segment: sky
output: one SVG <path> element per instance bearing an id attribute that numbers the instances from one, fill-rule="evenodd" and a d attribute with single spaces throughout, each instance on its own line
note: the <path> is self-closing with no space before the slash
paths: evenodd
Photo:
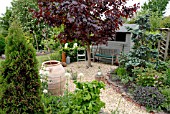
<path id="1" fill-rule="evenodd" d="M 10 7 L 11 6 L 10 2 L 13 0 L 0 0 L 0 16 L 1 18 L 2 14 L 4 14 L 6 10 L 6 7 Z M 127 2 L 128 5 L 133 5 L 135 3 L 140 3 L 140 5 L 143 5 L 145 1 L 146 2 L 149 0 L 130 0 L 128 1 Z M 170 15 L 170 1 L 169 4 L 168 3 L 165 15 L 166 16 Z"/>

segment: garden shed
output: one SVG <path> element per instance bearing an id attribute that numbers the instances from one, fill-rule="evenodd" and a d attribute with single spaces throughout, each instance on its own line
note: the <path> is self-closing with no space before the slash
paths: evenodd
<path id="1" fill-rule="evenodd" d="M 125 54 L 130 53 L 128 52 L 132 49 L 133 43 L 131 37 L 131 32 L 130 32 L 125 28 L 127 27 L 134 28 L 132 29 L 137 29 L 138 27 L 138 25 L 136 24 L 123 24 L 123 26 L 120 26 L 120 29 L 116 31 L 116 35 L 115 38 L 111 38 L 108 42 L 108 45 L 102 45 L 94 46 L 92 47 L 92 51 L 93 55 L 97 55 L 95 54 L 99 52 L 101 48 L 107 50 L 107 49 L 112 50 L 116 50 L 116 54 L 118 54 L 123 51 Z M 109 51 L 109 53 L 111 53 L 111 51 Z M 112 58 L 112 62 L 113 64 L 113 60 Z M 108 53 L 108 51 L 106 52 Z M 108 54 L 110 55 L 112 54 Z"/>
<path id="2" fill-rule="evenodd" d="M 114 38 L 109 40 L 108 43 L 108 45 L 98 45 L 98 48 L 100 47 L 102 48 L 115 49 L 119 49 L 123 50 L 124 53 L 127 53 L 132 49 L 133 43 L 131 39 L 131 32 L 127 31 L 126 27 L 131 27 L 129 28 L 137 29 L 138 27 L 138 25 L 136 24 L 123 24 L 123 26 L 120 26 L 120 29 L 116 31 L 116 36 L 115 40 Z M 93 49 L 94 52 L 95 50 L 97 47 L 97 46 L 93 46 L 94 51 Z"/>

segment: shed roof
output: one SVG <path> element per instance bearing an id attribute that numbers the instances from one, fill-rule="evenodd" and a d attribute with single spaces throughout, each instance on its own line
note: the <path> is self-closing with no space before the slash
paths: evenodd
<path id="1" fill-rule="evenodd" d="M 128 31 L 127 31 L 126 27 L 130 27 L 131 28 L 136 29 L 140 26 L 136 24 L 122 24 L 124 25 L 120 26 L 119 30 L 115 31 L 118 32 L 130 32 Z"/>

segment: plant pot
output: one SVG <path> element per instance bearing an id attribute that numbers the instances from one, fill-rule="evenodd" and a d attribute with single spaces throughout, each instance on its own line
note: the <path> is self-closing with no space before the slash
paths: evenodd
<path id="1" fill-rule="evenodd" d="M 42 68 L 44 69 L 41 69 L 41 73 L 45 75 L 45 73 L 47 74 L 48 84 L 48 91 L 53 95 L 62 95 L 64 91 L 64 88 L 66 80 L 65 74 L 65 70 L 59 61 L 53 60 L 49 61 L 47 61 L 42 63 Z"/>
<path id="2" fill-rule="evenodd" d="M 62 62 L 65 62 L 66 64 L 66 52 L 62 52 Z"/>

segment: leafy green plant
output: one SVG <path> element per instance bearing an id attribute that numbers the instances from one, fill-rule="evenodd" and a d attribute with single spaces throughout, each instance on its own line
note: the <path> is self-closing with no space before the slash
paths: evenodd
<path id="1" fill-rule="evenodd" d="M 44 103 L 45 109 L 48 114 L 57 114 L 55 113 L 59 112 L 59 108 L 57 107 L 59 102 L 60 102 L 61 98 L 58 96 L 52 96 L 49 94 L 43 94 L 42 97 L 42 102 Z"/>
<path id="2" fill-rule="evenodd" d="M 147 106 L 145 107 L 149 110 L 154 110 L 152 109 L 156 110 L 155 109 L 159 110 L 161 107 L 160 108 L 161 104 L 165 101 L 165 99 L 164 95 L 160 92 L 159 91 L 156 87 L 144 87 L 138 86 L 140 87 L 137 87 L 133 94 L 135 101 L 136 101 L 143 106 Z"/>
<path id="3" fill-rule="evenodd" d="M 55 52 L 50 54 L 50 59 L 53 60 L 61 61 L 61 53 L 58 51 Z"/>
<path id="4" fill-rule="evenodd" d="M 120 76 L 126 75 L 126 69 L 119 67 L 116 69 L 116 74 Z"/>
<path id="5" fill-rule="evenodd" d="M 19 114 L 24 113 L 33 113 L 31 114 L 37 113 L 41 113 L 41 114 L 45 113 L 44 111 L 44 107 L 41 101 L 41 90 L 40 92 L 41 86 L 40 79 L 38 71 L 38 63 L 36 57 L 35 50 L 32 45 L 27 43 L 22 31 L 22 30 L 17 21 L 14 21 L 11 25 L 8 35 L 6 44 L 6 48 L 5 52 L 6 58 L 4 62 L 2 64 L 2 71 L 0 75 L 1 77 L 2 75 L 2 84 L 4 88 L 2 88 L 2 95 L 0 98 L 0 107 L 4 112 L 8 114 L 13 113 Z"/>
<path id="6" fill-rule="evenodd" d="M 170 28 L 170 16 L 166 17 L 165 16 L 163 20 L 162 18 L 162 22 L 161 20 L 160 25 L 162 28 Z"/>
<path id="7" fill-rule="evenodd" d="M 123 84 L 127 84 L 128 82 L 133 81 L 133 77 L 130 77 L 127 73 L 126 69 L 121 67 L 118 67 L 115 71 L 115 72 Z"/>
<path id="8" fill-rule="evenodd" d="M 164 88 L 166 89 L 162 89 L 161 92 L 165 97 L 165 101 L 162 103 L 162 107 L 166 109 L 166 111 L 170 112 L 170 88 Z"/>
<path id="9" fill-rule="evenodd" d="M 66 92 L 64 95 L 64 96 L 57 97 L 55 96 L 47 96 L 49 95 L 43 96 L 44 102 L 46 108 L 48 113 L 51 114 L 88 114 L 98 114 L 100 110 L 104 105 L 105 107 L 105 103 L 100 100 L 100 89 L 104 88 L 104 86 L 105 86 L 103 82 L 94 81 L 90 82 L 80 82 L 74 81 L 74 84 L 76 84 L 76 89 L 72 94 L 71 92 L 69 93 Z"/>
<path id="10" fill-rule="evenodd" d="M 155 70 L 157 70 L 157 71 L 162 73 L 166 72 L 166 71 L 168 68 L 168 63 L 164 62 L 165 61 L 158 60 L 157 62 L 156 60 L 155 66 Z"/>
<path id="11" fill-rule="evenodd" d="M 146 1 L 142 7 L 143 10 L 148 10 L 154 12 L 158 12 L 159 16 L 163 16 L 164 12 L 165 14 L 166 7 L 168 3 L 168 0 L 149 0 L 147 3 Z"/>
<path id="12" fill-rule="evenodd" d="M 170 68 L 168 68 L 165 74 L 165 84 L 168 86 L 170 86 Z"/>
<path id="13" fill-rule="evenodd" d="M 152 68 L 147 68 L 137 67 L 139 68 L 135 68 L 133 71 L 135 75 L 136 74 L 137 77 L 136 80 L 137 85 L 145 87 L 146 86 L 153 86 L 151 87 L 158 86 L 163 86 L 164 79 L 164 75 L 162 73 L 158 73 L 157 71 Z"/>
<path id="14" fill-rule="evenodd" d="M 69 48 L 63 48 L 62 51 L 66 52 L 66 56 L 69 56 L 70 58 L 71 63 L 72 62 L 77 61 L 77 47 L 75 48 L 71 48 L 67 47 Z"/>
<path id="15" fill-rule="evenodd" d="M 49 52 L 51 52 L 53 49 L 54 51 L 55 41 L 56 40 L 50 39 L 46 40 L 42 40 L 41 42 L 41 45 L 43 45 L 45 51 L 46 50 Z"/>

